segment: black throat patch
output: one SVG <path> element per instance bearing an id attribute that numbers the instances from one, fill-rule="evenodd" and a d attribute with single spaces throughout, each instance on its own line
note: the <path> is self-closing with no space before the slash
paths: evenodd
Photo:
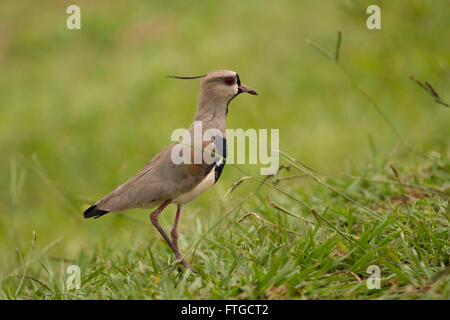
<path id="1" fill-rule="evenodd" d="M 215 148 L 215 152 L 218 156 L 214 166 L 215 174 L 215 184 L 220 177 L 226 162 L 227 154 L 227 145 L 226 138 L 220 137 L 222 136 L 217 135 L 214 140 Z"/>

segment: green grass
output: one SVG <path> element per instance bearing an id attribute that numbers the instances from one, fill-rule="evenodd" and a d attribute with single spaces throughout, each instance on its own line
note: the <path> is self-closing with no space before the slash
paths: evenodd
<path id="1" fill-rule="evenodd" d="M 382 30 L 370 31 L 365 28 L 366 9 L 370 1 L 229 1 L 204 3 L 185 1 L 78 1 L 82 11 L 82 31 L 67 31 L 65 24 L 67 3 L 56 1 L 1 1 L 0 5 L 0 174 L 0 299 L 74 299 L 126 298 L 166 299 L 185 298 L 262 299 L 449 299 L 449 162 L 450 110 L 439 104 L 408 76 L 431 83 L 445 103 L 449 103 L 450 43 L 441 32 L 450 28 L 446 1 L 382 1 Z M 259 97 L 240 96 L 229 105 L 228 128 L 280 128 L 280 148 L 301 163 L 282 156 L 284 167 L 277 176 L 262 180 L 257 166 L 226 167 L 220 181 L 197 201 L 184 207 L 179 226 L 181 251 L 200 274 L 179 273 L 172 253 L 150 222 L 146 210 L 134 210 L 121 214 L 109 214 L 97 220 L 83 220 L 82 210 L 138 171 L 145 162 L 168 144 L 172 129 L 188 126 L 193 118 L 199 82 L 165 79 L 166 74 L 197 75 L 220 67 L 238 71 L 243 82 L 258 91 Z M 81 267 L 81 290 L 66 291 L 67 267 L 73 263 Z M 343 35 L 338 64 L 304 41 L 310 39 L 334 54 L 338 29 Z M 381 290 L 369 290 L 366 285 L 368 265 L 381 267 Z M 176 211 L 170 206 L 161 216 L 162 226 L 169 230 Z M 235 181 L 245 175 L 252 175 L 229 193 Z"/>
<path id="2" fill-rule="evenodd" d="M 182 247 L 198 274 L 178 271 L 169 247 L 151 231 L 150 225 L 143 217 L 137 225 L 145 231 L 138 237 L 124 225 L 120 239 L 124 243 L 119 247 L 114 239 L 105 238 L 85 247 L 71 262 L 51 255 L 56 242 L 39 246 L 35 239 L 17 253 L 19 262 L 16 268 L 2 283 L 2 295 L 9 299 L 75 298 L 118 299 L 312 299 L 428 299 L 446 299 L 450 297 L 449 278 L 449 226 L 448 195 L 439 190 L 443 187 L 448 190 L 449 161 L 445 155 L 434 152 L 419 164 L 410 164 L 404 159 L 396 160 L 403 165 L 395 168 L 398 178 L 389 166 L 373 164 L 364 170 L 362 177 L 349 176 L 331 177 L 327 174 L 318 172 L 311 174 L 324 184 L 318 183 L 309 175 L 294 171 L 301 166 L 295 161 L 290 162 L 289 171 L 256 183 L 249 179 L 243 182 L 255 186 L 254 191 L 244 197 L 237 195 L 239 186 L 222 201 L 219 211 L 211 211 L 208 219 L 193 218 L 194 212 L 189 212 L 183 217 L 180 230 Z M 64 270 L 73 263 L 81 267 L 81 286 L 80 290 L 65 290 L 67 275 Z M 366 271 L 370 264 L 381 268 L 381 289 L 368 289 L 365 282 L 369 276 Z M 111 215 L 91 223 L 99 224 L 105 219 L 115 219 Z"/>

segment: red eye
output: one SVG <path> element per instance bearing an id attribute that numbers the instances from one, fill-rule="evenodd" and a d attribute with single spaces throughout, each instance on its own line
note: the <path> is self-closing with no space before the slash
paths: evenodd
<path id="1" fill-rule="evenodd" d="M 231 85 L 230 86 L 234 84 L 234 78 L 230 77 L 226 78 L 225 77 L 225 82 L 227 85 Z"/>

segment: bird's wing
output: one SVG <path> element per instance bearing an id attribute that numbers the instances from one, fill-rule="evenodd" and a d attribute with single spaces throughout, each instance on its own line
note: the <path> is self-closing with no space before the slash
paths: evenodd
<path id="1" fill-rule="evenodd" d="M 133 208 L 148 208 L 154 205 L 175 197 L 191 190 L 202 181 L 214 166 L 214 164 L 174 164 L 171 158 L 171 154 L 173 147 L 177 144 L 173 144 L 163 150 L 150 161 L 133 177 L 118 187 L 96 203 L 98 209 L 110 211 L 121 211 Z M 204 144 L 204 148 L 212 142 L 209 142 Z"/>

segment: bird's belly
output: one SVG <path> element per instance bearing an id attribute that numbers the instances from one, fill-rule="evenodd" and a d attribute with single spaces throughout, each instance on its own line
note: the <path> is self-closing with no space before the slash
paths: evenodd
<path id="1" fill-rule="evenodd" d="M 173 202 L 180 205 L 188 203 L 195 200 L 198 196 L 213 186 L 216 180 L 215 173 L 215 168 L 213 168 L 208 174 L 205 179 L 200 182 L 195 188 L 188 192 L 180 195 L 177 197 L 173 199 Z"/>

